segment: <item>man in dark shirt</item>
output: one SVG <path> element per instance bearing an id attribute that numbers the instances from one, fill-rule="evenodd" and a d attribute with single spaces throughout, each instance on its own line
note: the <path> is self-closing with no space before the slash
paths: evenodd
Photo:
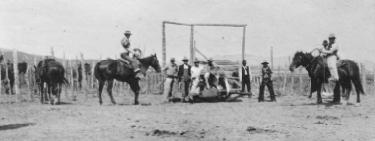
<path id="1" fill-rule="evenodd" d="M 191 79 L 191 67 L 188 63 L 188 61 L 187 57 L 184 57 L 182 61 L 183 61 L 183 64 L 179 66 L 178 71 L 178 78 L 179 86 L 184 85 L 184 90 L 182 96 L 182 101 L 185 102 L 186 102 L 185 98 L 189 95 L 189 91 Z"/>
<path id="2" fill-rule="evenodd" d="M 261 74 L 262 80 L 260 87 L 260 90 L 258 100 L 260 102 L 264 102 L 264 87 L 267 86 L 270 94 L 271 101 L 276 101 L 276 100 L 273 88 L 272 79 L 272 71 L 268 65 L 268 63 L 267 61 L 263 61 L 262 64 L 263 65 Z"/>
<path id="3" fill-rule="evenodd" d="M 246 60 L 243 60 L 242 63 L 241 72 L 240 70 L 241 75 L 242 85 L 242 92 L 245 92 L 245 87 L 247 88 L 247 92 L 250 93 L 251 93 L 251 89 L 250 76 L 251 78 L 250 73 L 251 73 L 250 70 L 249 66 L 247 66 L 247 64 Z"/>

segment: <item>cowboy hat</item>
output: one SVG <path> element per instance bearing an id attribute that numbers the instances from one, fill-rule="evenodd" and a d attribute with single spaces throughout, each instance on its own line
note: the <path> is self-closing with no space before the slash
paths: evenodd
<path id="1" fill-rule="evenodd" d="M 261 64 L 269 64 L 267 60 L 264 60 L 264 62 L 263 60 Z"/>
<path id="2" fill-rule="evenodd" d="M 131 35 L 132 34 L 129 30 L 125 31 L 124 35 L 125 34 L 126 35 Z"/>
<path id="3" fill-rule="evenodd" d="M 185 57 L 181 60 L 183 61 L 187 61 L 190 60 L 186 57 Z"/>
<path id="4" fill-rule="evenodd" d="M 327 38 L 336 38 L 334 33 L 332 33 L 328 35 L 330 36 Z"/>

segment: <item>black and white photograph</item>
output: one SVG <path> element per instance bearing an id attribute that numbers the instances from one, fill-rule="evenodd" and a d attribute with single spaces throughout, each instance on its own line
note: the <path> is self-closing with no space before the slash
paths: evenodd
<path id="1" fill-rule="evenodd" d="M 375 0 L 187 0 L 0 0 L 0 141 L 267 141 L 375 141 Z"/>

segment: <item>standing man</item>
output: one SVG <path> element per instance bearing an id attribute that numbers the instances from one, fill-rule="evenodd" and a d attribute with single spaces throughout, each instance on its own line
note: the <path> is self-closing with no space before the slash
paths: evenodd
<path id="1" fill-rule="evenodd" d="M 249 65 L 248 67 L 247 64 L 246 60 L 243 60 L 242 62 L 242 66 L 240 72 L 238 73 L 242 74 L 239 76 L 241 77 L 240 80 L 242 80 L 242 88 L 241 92 L 245 92 L 245 85 L 247 89 L 247 92 L 251 94 L 251 81 L 250 83 L 251 77 L 251 73 Z"/>
<path id="2" fill-rule="evenodd" d="M 133 58 L 134 53 L 133 52 L 130 48 L 130 40 L 131 32 L 129 31 L 125 31 L 124 35 L 125 37 L 121 40 L 121 44 L 125 50 L 126 51 L 120 54 L 120 55 L 122 59 L 129 61 L 131 65 L 133 68 L 136 78 L 140 79 L 143 78 L 144 74 L 143 76 L 140 72 L 140 69 L 139 64 L 140 64 L 138 60 Z"/>
<path id="3" fill-rule="evenodd" d="M 336 42 L 335 41 L 336 38 L 334 34 L 332 34 L 334 33 L 330 34 L 328 39 L 329 41 L 328 46 L 323 48 L 321 51 L 323 57 L 327 59 L 327 63 L 331 76 L 328 80 L 336 82 L 339 80 L 339 77 L 337 69 L 337 65 L 336 65 L 338 58 L 338 48 L 339 48 Z"/>
<path id="4" fill-rule="evenodd" d="M 166 77 L 164 85 L 164 92 L 163 90 L 164 96 L 165 96 L 167 101 L 169 102 L 171 101 L 170 97 L 171 99 L 173 88 L 173 86 L 175 78 L 177 78 L 178 68 L 177 64 L 175 62 L 175 58 L 171 58 L 170 62 L 163 70 L 166 75 Z"/>
<path id="5" fill-rule="evenodd" d="M 272 101 L 276 101 L 276 100 L 273 88 L 272 79 L 272 71 L 268 65 L 269 63 L 267 61 L 263 61 L 262 63 L 263 67 L 262 68 L 261 75 L 262 79 L 260 89 L 258 100 L 258 102 L 264 102 L 264 87 L 267 86 L 270 94 L 271 100 Z"/>
<path id="6" fill-rule="evenodd" d="M 184 90 L 182 96 L 182 102 L 186 102 L 186 99 L 185 99 L 188 95 L 189 94 L 189 90 L 191 79 L 191 67 L 188 63 L 188 61 L 187 57 L 182 58 L 183 64 L 179 66 L 178 73 L 178 78 L 179 86 L 184 85 Z"/>

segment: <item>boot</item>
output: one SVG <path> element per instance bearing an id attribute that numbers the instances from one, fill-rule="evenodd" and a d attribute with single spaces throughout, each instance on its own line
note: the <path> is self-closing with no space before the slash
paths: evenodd
<path id="1" fill-rule="evenodd" d="M 144 75 L 140 72 L 139 68 L 138 70 L 135 70 L 135 78 L 139 79 L 139 80 L 144 78 Z"/>

